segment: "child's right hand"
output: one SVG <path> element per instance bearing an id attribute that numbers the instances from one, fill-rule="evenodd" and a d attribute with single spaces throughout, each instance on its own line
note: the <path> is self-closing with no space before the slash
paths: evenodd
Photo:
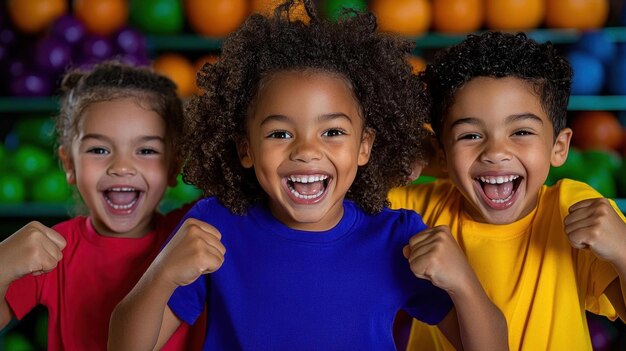
<path id="1" fill-rule="evenodd" d="M 464 254 L 454 238 L 451 234 L 448 226 L 436 226 L 438 227 L 429 228 L 415 235 L 409 240 L 409 244 L 403 248 L 403 255 L 408 259 L 412 272 L 419 278 L 429 280 L 436 286 L 450 293 L 458 293 L 470 286 L 473 286 L 477 279 Z"/>
<path id="2" fill-rule="evenodd" d="M 160 277 L 167 283 L 176 286 L 182 286 L 190 284 L 196 280 L 200 275 L 214 272 L 218 270 L 224 261 L 225 248 L 221 242 L 221 234 L 215 227 L 202 221 L 192 218 L 188 218 L 181 226 L 174 236 L 157 257 L 155 261 Z"/>
<path id="3" fill-rule="evenodd" d="M 9 283 L 19 278 L 28 274 L 38 275 L 49 272 L 55 268 L 63 256 L 62 251 L 66 245 L 65 239 L 58 233 L 52 229 L 36 221 L 33 221 L 24 226 L 12 235 L 0 243 L 0 267 L 3 267 L 0 275 L 2 282 Z"/>

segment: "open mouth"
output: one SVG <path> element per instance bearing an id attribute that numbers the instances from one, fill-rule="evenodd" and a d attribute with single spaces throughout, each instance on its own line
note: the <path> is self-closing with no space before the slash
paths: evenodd
<path id="1" fill-rule="evenodd" d="M 329 179 L 329 176 L 325 175 L 292 175 L 287 178 L 287 185 L 292 195 L 296 198 L 304 200 L 314 200 L 320 198 L 324 193 L 327 187 Z"/>
<path id="2" fill-rule="evenodd" d="M 483 191 L 484 197 L 495 205 L 506 204 L 512 200 L 523 178 L 518 175 L 508 175 L 504 176 L 481 176 L 474 178 L 479 184 Z"/>
<path id="3" fill-rule="evenodd" d="M 104 191 L 103 194 L 107 204 L 113 209 L 119 211 L 123 211 L 131 209 L 138 201 L 142 192 L 137 189 L 129 187 L 116 187 L 114 188 L 110 188 Z"/>

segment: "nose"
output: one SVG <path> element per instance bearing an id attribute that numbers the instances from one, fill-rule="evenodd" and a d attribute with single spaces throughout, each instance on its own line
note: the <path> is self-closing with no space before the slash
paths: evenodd
<path id="1" fill-rule="evenodd" d="M 312 137 L 301 137 L 293 141 L 290 157 L 291 161 L 308 162 L 321 159 L 322 155 L 321 149 L 318 141 L 317 141 Z"/>
<path id="2" fill-rule="evenodd" d="M 132 161 L 132 158 L 126 155 L 118 154 L 113 156 L 110 164 L 107 170 L 107 174 L 113 176 L 128 176 L 135 175 L 136 170 Z"/>
<path id="3" fill-rule="evenodd" d="M 485 143 L 483 150 L 480 157 L 481 161 L 487 163 L 496 164 L 502 162 L 511 160 L 511 155 L 507 147 L 505 142 L 499 139 L 495 138 L 489 138 Z"/>

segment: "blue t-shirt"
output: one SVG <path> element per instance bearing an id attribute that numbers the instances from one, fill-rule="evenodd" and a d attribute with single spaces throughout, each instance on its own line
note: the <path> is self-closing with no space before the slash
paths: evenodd
<path id="1" fill-rule="evenodd" d="M 218 271 L 201 277 L 190 285 L 177 288 L 168 303 L 173 312 L 186 323 L 193 324 L 206 306 L 208 322 L 204 350 L 395 350 L 391 327 L 398 310 L 403 309 L 416 318 L 430 324 L 438 324 L 453 306 L 446 292 L 432 285 L 429 281 L 416 278 L 402 252 L 410 237 L 427 227 L 414 211 L 386 209 L 375 215 L 368 215 L 351 201 L 344 201 L 344 215 L 338 224 L 328 231 L 312 232 L 291 229 L 274 218 L 265 206 L 252 207 L 245 216 L 234 215 L 213 197 L 198 202 L 187 215 L 209 223 L 219 230 L 226 250 L 225 261 Z"/>

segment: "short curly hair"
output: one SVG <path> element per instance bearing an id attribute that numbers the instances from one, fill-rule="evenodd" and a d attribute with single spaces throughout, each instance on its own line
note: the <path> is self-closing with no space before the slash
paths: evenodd
<path id="1" fill-rule="evenodd" d="M 233 33 L 223 43 L 220 59 L 214 64 L 204 64 L 197 76 L 197 83 L 203 93 L 190 99 L 186 111 L 185 151 L 190 156 L 183 169 L 184 180 L 201 188 L 206 196 L 215 196 L 234 213 L 243 214 L 252 204 L 266 200 L 267 195 L 260 186 L 253 170 L 243 168 L 238 158 L 237 141 L 246 136 L 246 122 L 262 81 L 276 72 L 312 69 L 339 75 L 349 83 L 360 106 L 365 127 L 373 130 L 376 136 L 369 163 L 359 168 L 356 178 L 346 196 L 369 213 L 376 213 L 388 204 L 387 193 L 391 187 L 403 184 L 411 172 L 411 164 L 425 158 L 423 144 L 427 134 L 424 125 L 428 112 L 424 103 L 424 86 L 412 71 L 407 59 L 414 45 L 406 39 L 377 31 L 376 19 L 372 13 L 347 12 L 337 21 L 329 21 L 318 18 L 313 1 L 304 0 L 303 4 L 309 18 L 305 20 L 289 18 L 293 6 L 302 5 L 292 0 L 278 6 L 271 17 L 253 14 Z"/>
<path id="2" fill-rule="evenodd" d="M 572 77 L 572 67 L 550 42 L 541 44 L 529 38 L 523 33 L 514 34 L 495 31 L 488 31 L 481 34 L 471 34 L 461 43 L 439 51 L 435 55 L 433 60 L 420 75 L 427 86 L 431 107 L 431 124 L 437 138 L 441 138 L 441 129 L 447 114 L 454 101 L 455 93 L 468 82 L 477 77 L 516 77 L 529 83 L 539 98 L 542 106 L 552 121 L 555 138 L 566 125 L 567 117 L 567 109 Z"/>

